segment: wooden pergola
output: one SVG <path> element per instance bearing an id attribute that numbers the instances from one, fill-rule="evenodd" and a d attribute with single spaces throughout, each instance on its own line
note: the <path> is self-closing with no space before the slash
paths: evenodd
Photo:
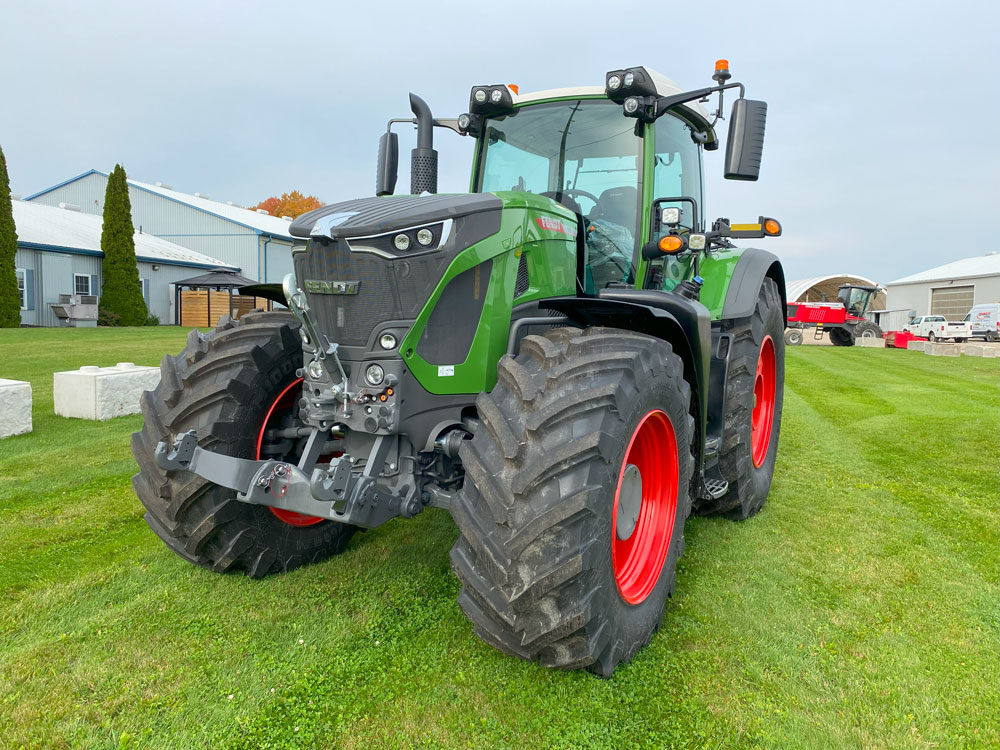
<path id="1" fill-rule="evenodd" d="M 228 292 L 228 313 L 231 317 L 233 313 L 233 290 L 242 287 L 258 283 L 245 277 L 234 271 L 222 268 L 216 268 L 205 274 L 180 281 L 175 283 L 175 324 L 180 326 L 182 321 L 181 300 L 181 289 L 198 290 L 206 290 L 210 293 L 207 296 L 207 318 L 211 326 L 211 291 Z"/>

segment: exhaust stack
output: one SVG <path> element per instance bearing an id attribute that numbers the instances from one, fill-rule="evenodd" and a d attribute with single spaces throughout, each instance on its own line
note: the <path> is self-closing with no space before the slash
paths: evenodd
<path id="1" fill-rule="evenodd" d="M 433 118 L 429 107 L 423 99 L 410 92 L 409 97 L 411 109 L 417 119 L 417 147 L 411 151 L 411 183 L 410 192 L 415 195 L 425 192 L 437 193 L 438 161 L 438 155 L 433 146 Z"/>

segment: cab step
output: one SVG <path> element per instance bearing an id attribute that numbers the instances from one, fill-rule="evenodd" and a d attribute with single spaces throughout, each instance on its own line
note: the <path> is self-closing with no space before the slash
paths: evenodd
<path id="1" fill-rule="evenodd" d="M 718 500 L 728 492 L 729 484 L 725 479 L 705 478 L 702 482 L 702 499 Z"/>

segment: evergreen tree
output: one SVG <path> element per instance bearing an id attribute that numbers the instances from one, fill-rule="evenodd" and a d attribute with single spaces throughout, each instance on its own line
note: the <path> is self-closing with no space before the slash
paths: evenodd
<path id="1" fill-rule="evenodd" d="M 9 181 L 5 158 L 0 148 L 0 327 L 8 328 L 19 327 L 21 321 L 20 312 L 20 299 L 15 271 L 15 255 L 17 247 L 17 235 L 13 217 Z"/>
<path id="2" fill-rule="evenodd" d="M 104 254 L 103 267 L 103 283 L 100 307 L 118 315 L 122 326 L 142 326 L 148 314 L 141 290 L 135 253 L 134 234 L 126 174 L 123 168 L 117 163 L 108 180 L 104 206 L 101 248 Z"/>

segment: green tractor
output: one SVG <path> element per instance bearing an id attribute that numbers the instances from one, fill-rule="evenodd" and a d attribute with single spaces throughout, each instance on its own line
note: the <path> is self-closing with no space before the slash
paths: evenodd
<path id="1" fill-rule="evenodd" d="M 252 578 L 285 571 L 341 553 L 354 532 L 434 507 L 448 509 L 460 530 L 450 561 L 462 585 L 458 603 L 482 639 L 508 654 L 562 669 L 586 668 L 606 677 L 647 643 L 661 622 L 684 545 L 684 523 L 692 511 L 746 520 L 764 505 L 773 475 L 783 400 L 785 288 L 781 263 L 769 252 L 734 247 L 732 239 L 780 235 L 779 222 L 763 216 L 751 225 L 704 221 L 702 152 L 716 150 L 724 91 L 735 89 L 725 155 L 725 177 L 755 181 L 759 172 L 767 104 L 748 99 L 720 60 L 710 87 L 686 92 L 646 67 L 607 72 L 604 85 L 519 94 L 512 85 L 475 86 L 467 113 L 453 120 L 434 120 L 425 102 L 411 94 L 412 119 L 392 120 L 380 142 L 376 196 L 329 205 L 294 220 L 294 270 L 281 285 L 260 284 L 246 291 L 282 302 L 289 310 L 250 313 L 207 334 L 193 330 L 182 354 L 163 358 L 161 384 L 143 397 L 144 428 L 131 441 L 141 471 L 132 479 L 152 530 L 183 559 L 218 572 L 242 570 Z M 469 194 L 438 194 L 433 128 L 448 128 L 476 141 Z M 398 158 L 393 122 L 416 123 L 409 195 L 393 196 Z M 718 94 L 714 115 L 698 104 Z"/>

